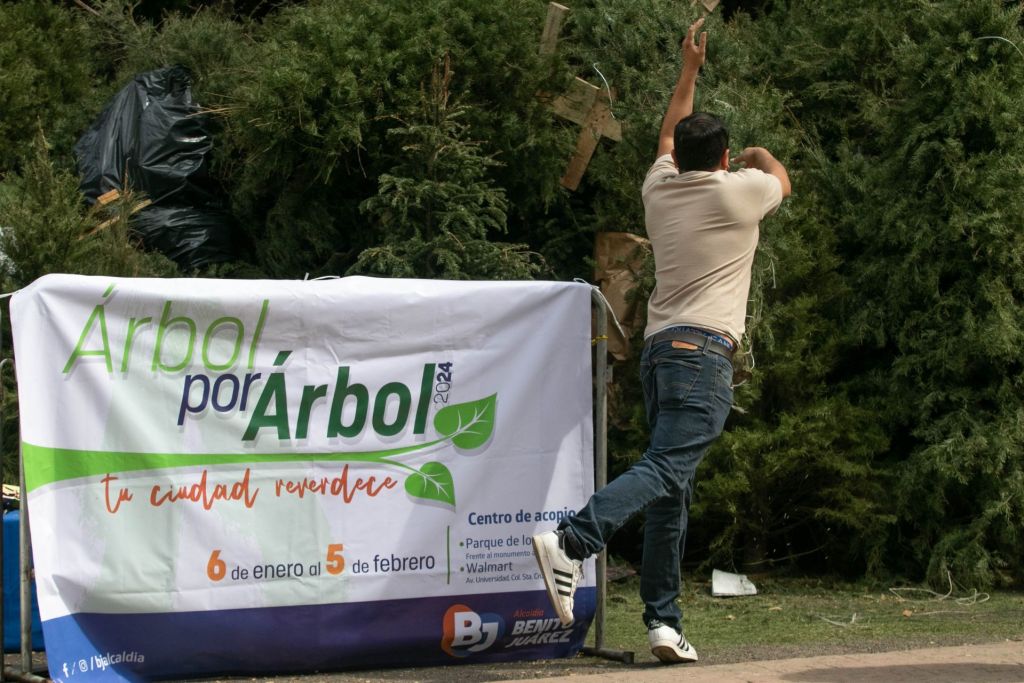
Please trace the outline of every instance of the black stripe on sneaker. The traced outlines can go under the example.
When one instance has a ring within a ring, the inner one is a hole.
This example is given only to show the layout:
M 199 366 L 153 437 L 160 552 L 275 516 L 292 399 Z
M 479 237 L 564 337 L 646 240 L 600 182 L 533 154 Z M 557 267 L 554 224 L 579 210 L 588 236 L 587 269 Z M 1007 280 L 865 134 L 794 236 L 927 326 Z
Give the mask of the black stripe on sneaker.
M 562 576 L 570 578 L 572 578 L 573 574 L 572 573 L 563 571 L 564 570 L 552 569 L 553 573 Z

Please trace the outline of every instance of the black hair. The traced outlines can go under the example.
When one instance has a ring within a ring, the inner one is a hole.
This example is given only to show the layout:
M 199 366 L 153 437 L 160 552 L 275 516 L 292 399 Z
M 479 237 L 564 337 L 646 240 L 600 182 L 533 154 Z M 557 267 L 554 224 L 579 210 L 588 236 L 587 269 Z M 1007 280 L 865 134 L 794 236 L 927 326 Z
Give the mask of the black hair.
M 717 170 L 722 155 L 729 146 L 729 136 L 723 120 L 711 114 L 698 112 L 685 117 L 676 124 L 674 131 L 674 140 L 676 159 L 680 172 L 699 170 Z

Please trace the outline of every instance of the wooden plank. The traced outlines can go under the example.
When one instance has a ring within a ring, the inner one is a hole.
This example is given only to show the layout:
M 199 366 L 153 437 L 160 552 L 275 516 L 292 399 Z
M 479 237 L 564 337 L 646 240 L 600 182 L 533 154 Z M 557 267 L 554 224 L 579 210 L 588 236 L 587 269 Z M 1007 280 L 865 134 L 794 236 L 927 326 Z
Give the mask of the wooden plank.
M 574 154 L 560 182 L 562 186 L 574 191 L 578 188 L 584 173 L 601 138 L 601 132 L 611 112 L 606 98 L 601 98 L 595 103 L 583 125 Z
M 574 191 L 578 188 L 590 160 L 596 148 L 598 140 L 590 131 L 583 131 L 580 136 L 574 153 L 563 176 L 560 180 L 560 184 L 567 189 Z
M 622 130 L 621 123 L 617 120 L 609 116 L 604 122 L 601 132 L 602 136 L 618 142 L 622 142 Z
M 556 114 L 574 123 L 582 125 L 586 120 L 593 107 L 600 89 L 577 76 L 568 91 L 554 100 L 551 105 Z
M 81 0 L 74 0 L 75 4 L 81 8 L 87 11 L 95 16 L 102 16 L 100 12 L 86 4 Z
M 96 234 L 113 224 L 119 219 L 115 217 L 102 222 L 97 225 L 93 228 L 82 235 L 77 239 L 81 240 Z M 150 199 L 145 199 L 132 206 L 129 212 L 129 215 L 134 214 L 153 203 Z
M 540 44 L 540 54 L 552 54 L 556 51 L 556 47 L 560 31 L 566 17 L 570 8 L 555 2 L 550 2 L 548 6 L 548 10 Z
M 120 196 L 119 190 L 115 188 L 101 195 L 97 198 L 97 202 L 100 206 L 104 206 L 118 199 Z
M 579 125 L 585 125 L 599 97 L 604 98 L 601 89 L 578 77 L 577 77 L 567 92 L 557 98 L 551 103 L 551 107 L 557 115 Z M 603 137 L 607 137 L 619 143 L 622 139 L 622 133 L 621 124 L 609 115 L 605 119 L 600 132 Z
M 598 87 L 577 76 L 566 92 L 554 98 L 549 94 L 539 93 L 538 97 L 550 107 L 556 115 L 582 127 L 574 153 L 560 182 L 565 187 L 571 190 L 577 189 L 601 138 L 607 137 L 615 141 L 622 141 L 622 128 L 611 112 L 612 93 L 603 91 Z M 556 2 L 549 2 L 546 20 L 541 39 L 540 54 L 547 55 L 555 52 L 561 28 L 569 11 L 567 7 Z M 703 0 L 717 4 L 718 0 Z

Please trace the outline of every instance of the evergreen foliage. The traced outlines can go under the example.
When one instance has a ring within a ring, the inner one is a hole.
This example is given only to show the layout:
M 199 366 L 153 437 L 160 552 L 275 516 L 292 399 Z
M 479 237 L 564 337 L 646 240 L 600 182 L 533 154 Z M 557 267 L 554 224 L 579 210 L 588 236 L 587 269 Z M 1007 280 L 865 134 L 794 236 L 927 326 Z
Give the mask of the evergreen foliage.
M 49 136 L 66 162 L 71 158 L 70 150 L 77 136 L 89 121 L 89 110 L 102 102 L 91 91 L 100 81 L 90 67 L 95 43 L 86 24 L 73 14 L 46 0 L 0 3 L 0 95 L 0 163 L 0 172 L 18 169 L 40 122 L 44 122 Z
M 727 2 L 728 20 L 712 15 L 708 61 L 699 84 L 697 107 L 727 119 L 734 149 L 765 145 L 788 166 L 796 194 L 763 223 L 742 363 L 753 376 L 736 391 L 737 409 L 698 476 L 688 556 L 719 566 L 901 575 L 945 584 L 947 570 L 967 587 L 1024 581 L 1024 318 L 1024 248 L 1020 170 L 1024 165 L 1024 35 L 1019 4 L 994 0 L 820 3 L 809 0 Z M 679 41 L 695 10 L 672 0 L 584 0 L 574 3 L 555 56 L 537 54 L 546 3 L 540 0 L 411 2 L 191 3 L 168 0 L 142 8 L 126 0 L 87 0 L 95 9 L 25 0 L 0 4 L 0 243 L 7 292 L 49 271 L 168 276 L 172 263 L 134 250 L 125 219 L 132 197 L 104 216 L 85 210 L 76 188 L 70 147 L 110 96 L 136 73 L 180 62 L 193 72 L 195 97 L 218 121 L 213 173 L 256 250 L 253 263 L 220 265 L 206 274 L 284 277 L 345 273 L 452 278 L 588 278 L 594 232 L 643 229 L 639 189 L 679 67 Z M 581 128 L 554 116 L 540 95 L 563 92 L 575 74 L 613 91 L 613 109 L 625 139 L 600 144 L 577 193 L 565 192 L 558 183 Z M 617 368 L 612 437 L 613 470 L 640 456 L 647 438 L 634 366 Z M 612 550 L 633 554 L 636 539 L 626 530 Z M 648 293 L 654 272 L 648 259 L 637 296 Z M 104 220 L 119 216 L 107 229 L 79 238 Z
M 0 270 L 4 291 L 16 290 L 49 273 L 72 272 L 88 275 L 105 275 L 129 277 L 164 277 L 179 274 L 174 264 L 160 255 L 142 252 L 132 243 L 128 228 L 128 217 L 137 197 L 126 195 L 108 205 L 104 210 L 88 210 L 78 189 L 78 179 L 72 172 L 55 164 L 51 158 L 47 140 L 40 131 L 29 146 L 32 154 L 21 173 L 8 175 L 0 185 L 0 252 L 4 257 Z
M 446 279 L 528 279 L 536 270 L 526 251 L 526 245 L 511 245 L 488 241 L 488 234 L 505 233 L 507 203 L 503 192 L 484 176 L 489 166 L 497 165 L 491 157 L 482 156 L 479 143 L 464 140 L 467 127 L 459 120 L 467 110 L 449 102 L 452 77 L 450 61 L 447 57 L 433 68 L 429 89 L 422 89 L 416 118 L 388 131 L 388 137 L 400 141 L 398 162 L 392 170 L 380 175 L 378 194 L 362 203 L 363 212 L 372 217 L 379 233 L 378 245 L 364 250 L 350 271 L 404 277 L 438 277 Z
M 826 275 L 840 286 L 806 288 L 822 304 L 795 318 L 802 329 L 781 330 L 777 320 L 765 319 L 764 331 L 807 355 L 799 364 L 802 376 L 780 377 L 785 386 L 817 387 L 820 395 L 805 407 L 826 406 L 840 397 L 855 408 L 841 429 L 828 428 L 832 439 L 846 431 L 852 442 L 832 442 L 818 463 L 832 459 L 835 447 L 844 462 L 837 474 L 859 460 L 864 468 L 845 485 L 874 502 L 865 512 L 844 504 L 835 511 L 847 523 L 875 515 L 872 533 L 847 525 L 850 549 L 866 551 L 870 567 L 905 573 L 925 570 L 932 581 L 940 584 L 949 569 L 959 580 L 983 585 L 1022 578 L 1020 527 L 1024 517 L 1024 460 L 1022 456 L 1021 260 L 1024 256 L 1019 191 L 1021 94 L 1024 60 L 1019 9 L 994 2 L 857 3 L 841 13 L 815 2 L 791 2 L 772 11 L 770 19 L 751 25 L 754 40 L 780 56 L 770 63 L 751 63 L 750 82 L 771 79 L 776 87 L 793 95 L 791 108 L 806 139 L 802 161 L 806 186 L 797 203 L 813 202 L 813 229 L 832 233 Z M 766 308 L 774 318 L 799 300 L 800 295 Z M 780 358 L 772 351 L 766 381 L 780 369 Z M 798 261 L 779 259 L 789 268 Z

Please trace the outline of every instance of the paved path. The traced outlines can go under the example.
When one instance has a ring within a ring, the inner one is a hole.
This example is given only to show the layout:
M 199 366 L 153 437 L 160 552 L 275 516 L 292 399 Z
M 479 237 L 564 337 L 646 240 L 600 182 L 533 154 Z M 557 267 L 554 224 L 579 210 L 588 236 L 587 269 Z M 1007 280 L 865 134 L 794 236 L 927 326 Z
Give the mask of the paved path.
M 774 682 L 805 683 L 1024 683 L 1024 641 L 1006 641 L 1002 643 L 923 649 L 878 653 L 825 656 L 706 666 L 660 665 L 635 665 L 616 672 L 573 676 L 566 679 L 576 683 L 609 683 L 627 681 L 634 683 L 770 683 Z M 521 679 L 519 683 L 551 683 L 551 678 Z
M 600 673 L 587 673 L 579 669 L 568 669 L 562 674 L 551 671 L 539 678 L 517 678 L 515 673 L 507 671 L 501 678 L 495 678 L 493 670 L 488 673 L 485 665 L 316 674 L 267 678 L 221 679 L 226 683 L 261 681 L 268 683 L 466 683 L 552 683 L 557 680 L 575 683 L 964 683 L 1024 683 L 1024 640 L 1008 641 L 999 643 L 868 653 L 743 662 L 730 664 L 666 665 L 643 663 L 629 665 L 604 662 L 608 669 Z M 19 666 L 12 655 L 6 655 L 7 666 Z M 544 662 L 525 662 L 524 667 L 544 666 Z M 572 664 L 573 660 L 551 660 L 561 665 Z M 525 668 L 517 675 L 532 676 L 532 672 Z

